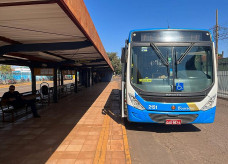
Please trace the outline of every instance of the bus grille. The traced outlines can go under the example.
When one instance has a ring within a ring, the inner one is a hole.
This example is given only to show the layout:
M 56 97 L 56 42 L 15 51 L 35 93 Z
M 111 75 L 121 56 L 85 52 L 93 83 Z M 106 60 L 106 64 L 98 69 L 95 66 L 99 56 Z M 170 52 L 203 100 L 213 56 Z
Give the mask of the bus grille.
M 174 114 L 170 115 L 166 114 L 149 114 L 150 118 L 154 121 L 158 123 L 165 123 L 166 119 L 180 119 L 183 124 L 193 122 L 198 116 L 198 114 L 184 114 L 180 115 Z
M 140 95 L 145 101 L 156 102 L 171 103 L 180 103 L 195 102 L 199 102 L 201 101 L 206 97 L 204 96 L 187 97 L 166 97 L 150 96 Z

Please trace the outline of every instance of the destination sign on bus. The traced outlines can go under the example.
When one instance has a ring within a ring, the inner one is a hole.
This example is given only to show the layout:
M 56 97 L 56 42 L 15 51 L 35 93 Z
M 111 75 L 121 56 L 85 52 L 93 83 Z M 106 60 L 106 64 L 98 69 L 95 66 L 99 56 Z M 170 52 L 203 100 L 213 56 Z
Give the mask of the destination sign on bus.
M 209 32 L 207 31 L 189 31 L 167 30 L 159 30 L 155 31 L 141 31 L 133 32 L 132 35 L 132 41 L 135 42 L 196 42 L 207 41 L 211 41 L 211 37 Z

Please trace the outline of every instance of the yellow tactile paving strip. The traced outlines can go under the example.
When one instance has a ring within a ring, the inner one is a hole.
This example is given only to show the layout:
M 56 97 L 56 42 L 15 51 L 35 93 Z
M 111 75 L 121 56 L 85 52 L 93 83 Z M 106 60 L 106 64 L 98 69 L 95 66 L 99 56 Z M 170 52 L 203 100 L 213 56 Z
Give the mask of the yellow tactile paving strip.
M 115 81 L 108 84 L 108 85 L 99 96 L 71 131 L 48 160 L 47 163 L 73 163 L 77 164 L 84 163 L 90 163 L 99 164 L 101 163 L 109 164 L 119 163 L 117 164 L 126 163 L 131 163 L 131 161 L 125 127 L 121 124 L 112 119 L 109 115 L 102 114 L 102 111 L 113 89 L 119 89 L 119 82 Z

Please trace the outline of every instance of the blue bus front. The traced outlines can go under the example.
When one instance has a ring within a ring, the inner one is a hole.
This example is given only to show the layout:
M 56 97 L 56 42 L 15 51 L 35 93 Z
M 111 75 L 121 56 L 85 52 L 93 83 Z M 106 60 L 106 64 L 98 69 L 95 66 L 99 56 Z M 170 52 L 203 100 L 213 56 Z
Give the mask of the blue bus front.
M 214 48 L 210 33 L 207 31 L 193 30 L 172 30 L 168 29 L 166 30 L 136 31 L 131 32 L 128 48 L 129 55 L 127 63 L 126 93 L 127 107 L 127 111 L 128 120 L 134 122 L 144 122 L 159 123 L 174 124 L 197 123 L 212 123 L 214 120 L 216 105 L 217 82 L 216 75 Z

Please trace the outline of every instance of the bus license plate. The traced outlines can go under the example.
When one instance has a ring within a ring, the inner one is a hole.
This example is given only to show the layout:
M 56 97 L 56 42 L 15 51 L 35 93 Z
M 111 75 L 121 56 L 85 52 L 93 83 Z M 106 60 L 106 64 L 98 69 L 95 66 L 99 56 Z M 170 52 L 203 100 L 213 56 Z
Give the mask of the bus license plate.
M 166 121 L 166 125 L 181 125 L 181 120 L 179 119 L 167 119 Z

